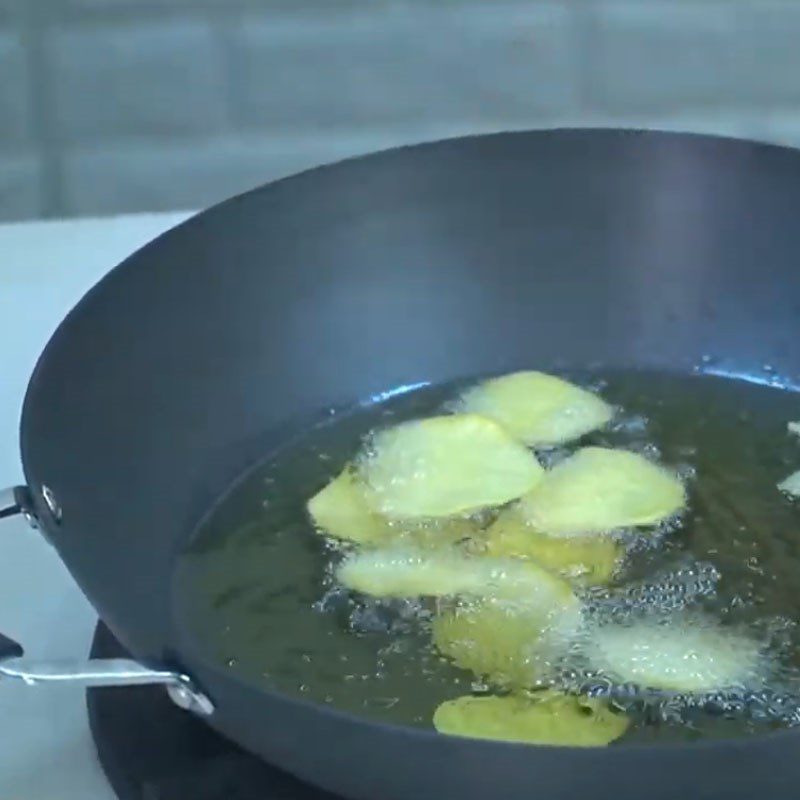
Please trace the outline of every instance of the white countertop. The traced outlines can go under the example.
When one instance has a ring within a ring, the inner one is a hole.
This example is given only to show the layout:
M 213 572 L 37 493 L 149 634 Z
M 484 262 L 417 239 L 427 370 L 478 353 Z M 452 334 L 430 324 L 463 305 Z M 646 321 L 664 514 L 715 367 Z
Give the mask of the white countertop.
M 185 212 L 57 222 L 36 222 L 0 226 L 0 488 L 23 482 L 18 445 L 18 423 L 23 395 L 35 361 L 52 332 L 71 307 L 99 278 L 134 250 L 188 216 Z M 0 800 L 110 800 L 114 798 L 95 760 L 86 718 L 84 690 L 67 687 L 28 687 L 5 680 L 0 687 Z M 96 619 L 93 612 L 51 548 L 18 517 L 0 522 L 0 630 L 23 643 L 31 657 L 59 659 L 85 658 Z

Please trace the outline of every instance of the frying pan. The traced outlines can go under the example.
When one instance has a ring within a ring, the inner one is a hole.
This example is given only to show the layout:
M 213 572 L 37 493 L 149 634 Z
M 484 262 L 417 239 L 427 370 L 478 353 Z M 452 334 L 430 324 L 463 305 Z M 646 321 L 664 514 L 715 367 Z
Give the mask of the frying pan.
M 783 148 L 693 135 L 607 130 L 559 130 L 482 136 L 401 149 L 304 173 L 227 201 L 175 228 L 129 258 L 88 293 L 52 336 L 32 375 L 21 421 L 21 450 L 27 486 L 7 493 L 2 513 L 25 512 L 42 529 L 98 612 L 139 662 L 97 662 L 60 669 L 27 663 L 11 640 L 3 641 L 5 675 L 98 682 L 161 681 L 179 703 L 246 748 L 309 782 L 355 800 L 574 798 L 734 800 L 796 797 L 800 778 L 800 732 L 686 745 L 578 749 L 483 742 L 368 721 L 252 686 L 205 659 L 172 615 L 169 588 L 173 557 L 206 511 L 232 481 L 287 437 L 299 421 L 334 403 L 355 401 L 394 387 L 525 367 L 646 366 L 686 372 L 709 352 L 729 375 L 747 375 L 767 361 L 789 382 L 800 373 L 800 225 L 800 153 Z

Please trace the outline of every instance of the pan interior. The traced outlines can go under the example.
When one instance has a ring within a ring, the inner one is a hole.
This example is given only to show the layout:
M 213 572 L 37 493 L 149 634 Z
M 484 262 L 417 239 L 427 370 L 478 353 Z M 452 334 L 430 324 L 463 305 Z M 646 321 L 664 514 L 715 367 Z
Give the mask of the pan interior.
M 178 619 L 204 655 L 250 682 L 373 719 L 429 728 L 435 707 L 449 698 L 493 690 L 478 677 L 448 664 L 430 644 L 430 620 L 417 603 L 370 601 L 353 597 L 334 586 L 330 566 L 339 556 L 336 547 L 314 530 L 304 506 L 307 500 L 343 469 L 371 430 L 440 411 L 462 386 L 454 383 L 397 391 L 310 422 L 304 433 L 273 452 L 234 485 L 208 515 L 175 563 L 173 593 Z M 800 506 L 778 492 L 777 483 L 800 466 L 800 443 L 787 433 L 787 422 L 800 417 L 797 394 L 769 384 L 768 373 L 763 384 L 708 375 L 636 370 L 603 370 L 569 376 L 595 388 L 622 410 L 610 428 L 585 436 L 580 442 L 657 453 L 664 463 L 678 470 L 687 483 L 690 504 L 680 524 L 665 532 L 660 547 L 632 547 L 625 570 L 610 591 L 623 591 L 664 575 L 667 601 L 683 591 L 668 578 L 688 565 L 700 575 L 718 573 L 720 579 L 696 600 L 697 605 L 728 624 L 747 626 L 763 638 L 781 688 L 800 689 L 795 673 L 800 667 L 800 595 L 795 590 L 800 564 Z M 736 737 L 763 733 L 788 724 L 769 715 L 671 715 L 662 708 L 633 708 L 631 728 L 615 745 L 652 741 L 667 742 Z

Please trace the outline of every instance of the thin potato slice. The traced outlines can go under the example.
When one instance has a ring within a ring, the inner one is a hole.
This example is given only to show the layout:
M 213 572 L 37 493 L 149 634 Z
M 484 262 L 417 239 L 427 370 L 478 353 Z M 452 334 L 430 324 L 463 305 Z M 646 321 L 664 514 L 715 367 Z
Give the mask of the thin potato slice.
M 307 509 L 316 526 L 327 534 L 335 538 L 362 544 L 376 545 L 386 541 L 394 534 L 388 521 L 373 511 L 367 503 L 363 490 L 352 470 L 347 468 L 308 501 Z
M 633 683 L 643 687 L 697 693 L 745 687 L 757 688 L 763 677 L 764 664 L 760 644 L 738 633 L 720 628 L 713 621 L 694 615 L 674 615 L 669 617 L 638 621 L 628 624 L 606 624 L 590 633 L 586 646 L 586 655 L 592 665 L 620 683 Z
M 393 542 L 404 542 L 414 546 L 427 549 L 454 546 L 460 541 L 476 535 L 480 525 L 473 519 L 456 517 L 411 524 L 394 524 L 372 510 L 365 499 L 363 486 L 351 468 L 347 468 L 308 501 L 307 509 L 317 528 L 331 537 L 361 545 L 378 546 Z
M 549 609 L 554 606 L 575 607 L 579 603 L 568 583 L 558 578 L 531 562 L 488 558 L 470 558 L 455 552 L 427 552 L 405 548 L 386 548 L 352 554 L 342 562 L 337 572 L 338 580 L 347 587 L 359 592 L 377 597 L 460 596 L 522 598 L 532 606 Z
M 548 472 L 538 485 L 519 502 L 518 509 L 524 520 L 536 530 L 554 537 L 586 536 L 626 527 L 654 524 L 667 518 L 681 509 L 685 501 L 684 488 L 676 476 L 639 455 L 628 451 L 594 447 L 588 447 L 580 450 Z
M 558 657 L 567 647 L 577 632 L 581 622 L 580 608 L 576 606 L 532 607 L 524 602 L 512 602 L 490 599 L 457 606 L 452 610 L 438 615 L 434 620 L 432 629 L 434 645 L 458 666 L 486 679 L 499 687 L 532 688 L 548 678 Z
M 573 440 L 606 424 L 613 416 L 613 409 L 598 396 L 558 377 L 535 371 L 523 371 L 489 380 L 467 391 L 462 397 L 458 406 L 460 411 L 479 414 L 494 419 L 516 438 L 530 446 L 553 445 Z
M 475 415 L 466 414 L 429 418 L 406 423 L 379 433 L 374 437 L 372 452 L 361 461 L 361 474 L 365 482 L 367 499 L 373 509 L 391 519 L 410 520 L 444 517 L 476 511 L 485 507 L 503 504 L 530 491 L 542 477 L 543 470 L 532 453 L 491 420 Z
M 516 508 L 509 508 L 503 512 L 489 528 L 486 534 L 486 553 L 496 557 L 513 557 L 530 559 L 553 572 L 584 585 L 600 585 L 609 583 L 624 558 L 625 550 L 623 546 L 606 536 L 599 536 L 588 538 L 559 538 L 542 534 L 526 523 Z
M 437 731 L 445 734 L 475 738 L 536 744 L 587 747 L 607 745 L 624 734 L 630 723 L 625 716 L 613 712 L 601 700 L 565 695 L 551 690 L 526 697 L 479 697 L 465 696 L 441 704 L 434 713 L 433 722 Z

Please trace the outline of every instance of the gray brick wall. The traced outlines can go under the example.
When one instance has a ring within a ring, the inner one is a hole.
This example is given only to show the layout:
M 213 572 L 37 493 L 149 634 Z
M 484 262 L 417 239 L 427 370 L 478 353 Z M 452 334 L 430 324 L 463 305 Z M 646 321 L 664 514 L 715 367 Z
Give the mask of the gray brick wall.
M 68 143 L 109 142 L 153 135 L 178 139 L 201 135 L 214 135 L 225 131 L 227 120 L 226 84 L 222 43 L 206 20 L 169 18 L 142 22 L 69 25 L 49 32 L 44 46 L 52 71 L 56 127 Z
M 633 125 L 722 133 L 800 145 L 800 4 L 795 0 L 0 0 L 0 219 L 196 207 L 315 164 L 393 145 L 475 131 L 559 125 Z
M 29 83 L 26 53 L 19 35 L 14 30 L 0 34 L 0 147 L 9 148 L 24 145 L 31 135 L 28 83 Z

